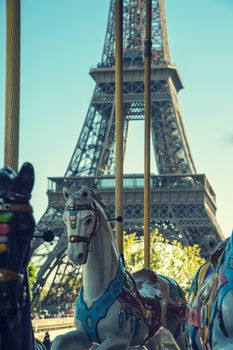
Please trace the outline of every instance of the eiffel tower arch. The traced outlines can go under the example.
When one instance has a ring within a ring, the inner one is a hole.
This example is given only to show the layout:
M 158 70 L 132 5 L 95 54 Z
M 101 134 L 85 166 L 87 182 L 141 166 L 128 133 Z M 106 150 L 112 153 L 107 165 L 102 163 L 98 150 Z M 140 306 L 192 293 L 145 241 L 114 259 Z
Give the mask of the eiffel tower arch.
M 208 256 L 208 236 L 214 236 L 219 240 L 224 237 L 216 220 L 216 210 L 215 195 L 205 175 L 197 174 L 189 146 L 179 108 L 177 94 L 183 87 L 177 68 L 170 61 L 164 5 L 164 0 L 152 0 L 152 55 L 151 78 L 151 131 L 158 174 L 151 176 L 151 228 L 158 227 L 169 240 L 176 238 L 184 244 L 198 243 L 202 247 L 203 255 Z M 45 243 L 40 240 L 35 240 L 33 248 L 33 262 L 39 266 L 38 275 L 38 282 L 34 287 L 34 303 L 37 303 L 41 290 L 49 279 L 50 289 L 47 298 L 48 304 L 53 296 L 55 290 L 62 289 L 62 301 L 68 299 L 69 291 L 73 289 L 79 275 L 68 262 L 66 256 L 67 241 L 62 218 L 64 203 L 62 192 L 63 185 L 76 191 L 84 183 L 102 193 L 113 217 L 114 213 L 115 130 L 115 33 L 115 25 L 114 0 L 110 0 L 108 21 L 101 62 L 89 71 L 96 84 L 82 129 L 64 177 L 49 178 L 48 199 L 48 208 L 38 223 L 37 230 L 41 232 L 47 229 L 52 229 L 56 237 L 52 244 Z M 124 0 L 123 10 L 124 94 L 124 151 L 126 146 L 127 135 L 130 122 L 144 119 L 144 49 L 145 27 L 145 0 Z M 143 174 L 124 175 L 124 226 L 127 231 L 142 231 L 143 221 Z

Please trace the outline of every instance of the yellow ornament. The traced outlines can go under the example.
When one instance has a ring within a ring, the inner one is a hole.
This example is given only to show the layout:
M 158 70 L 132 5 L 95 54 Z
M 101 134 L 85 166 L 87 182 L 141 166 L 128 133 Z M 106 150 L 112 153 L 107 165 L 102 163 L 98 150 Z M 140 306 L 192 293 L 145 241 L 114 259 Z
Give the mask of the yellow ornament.
M 8 250 L 7 245 L 3 244 L 0 244 L 0 254 L 6 252 Z

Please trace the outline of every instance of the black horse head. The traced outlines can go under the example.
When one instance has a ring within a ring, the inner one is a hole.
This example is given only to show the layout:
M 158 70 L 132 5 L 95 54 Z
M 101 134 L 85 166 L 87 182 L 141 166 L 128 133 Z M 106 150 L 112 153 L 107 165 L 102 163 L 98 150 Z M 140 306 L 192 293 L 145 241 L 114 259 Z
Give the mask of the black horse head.
M 0 334 L 7 332 L 12 328 L 17 317 L 18 311 L 23 306 L 28 295 L 27 266 L 30 258 L 31 244 L 35 227 L 35 223 L 31 207 L 29 201 L 31 197 L 31 193 L 34 183 L 34 171 L 32 165 L 28 163 L 24 163 L 17 175 L 11 168 L 7 167 L 0 169 Z

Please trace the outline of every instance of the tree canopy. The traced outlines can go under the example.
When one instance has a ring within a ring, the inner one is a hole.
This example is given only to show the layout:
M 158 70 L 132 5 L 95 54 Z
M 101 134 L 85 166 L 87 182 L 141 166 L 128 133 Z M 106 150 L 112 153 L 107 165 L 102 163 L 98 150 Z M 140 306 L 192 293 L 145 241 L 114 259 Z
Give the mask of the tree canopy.
M 156 228 L 150 235 L 151 249 L 151 269 L 157 273 L 163 275 L 173 278 L 183 289 L 187 293 L 194 277 L 198 269 L 205 261 L 200 255 L 201 248 L 197 245 L 189 246 L 184 246 L 176 240 L 171 243 L 162 236 Z M 143 237 L 137 237 L 136 233 L 128 234 L 124 233 L 124 257 L 127 270 L 131 272 L 134 272 L 143 268 L 144 260 L 144 248 Z M 73 302 L 78 295 L 81 284 L 81 275 L 72 277 L 71 276 L 68 282 L 69 290 L 69 297 Z M 29 273 L 29 279 L 30 289 L 36 281 L 37 274 L 35 265 L 30 264 L 28 269 Z M 43 300 L 49 290 L 44 290 L 39 299 Z M 55 300 L 57 297 L 57 292 L 54 288 L 51 293 Z M 61 286 L 61 292 L 68 295 L 64 288 Z
M 151 246 L 151 261 L 150 268 L 159 274 L 167 276 L 172 278 L 187 292 L 198 269 L 205 261 L 200 255 L 201 248 L 197 245 L 189 246 L 184 246 L 176 240 L 170 243 L 155 229 L 151 234 L 150 238 Z M 143 237 L 138 238 L 135 233 L 124 235 L 124 255 L 126 267 L 130 272 L 134 272 L 143 268 L 144 256 L 144 248 Z
M 32 263 L 31 262 L 28 266 L 28 272 L 29 282 L 30 298 L 32 301 L 32 293 L 31 291 L 33 286 L 36 282 L 37 278 L 37 271 L 36 266 Z

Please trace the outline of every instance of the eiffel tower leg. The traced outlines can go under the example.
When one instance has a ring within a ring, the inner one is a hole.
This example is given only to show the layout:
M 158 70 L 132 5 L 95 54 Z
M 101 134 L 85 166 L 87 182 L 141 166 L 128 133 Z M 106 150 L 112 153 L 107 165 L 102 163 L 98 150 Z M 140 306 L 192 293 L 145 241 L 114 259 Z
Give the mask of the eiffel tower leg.
M 114 99 L 112 95 L 109 100 L 109 96 L 104 92 L 113 89 L 107 84 L 97 84 L 92 99 L 78 142 L 65 175 L 67 176 L 88 175 L 94 175 L 101 174 L 105 172 L 108 172 L 107 165 L 114 138 L 115 124 L 115 114 Z
M 154 147 L 154 151 L 156 158 L 157 167 L 160 174 L 184 174 L 189 173 L 194 174 L 196 171 L 192 159 L 180 114 L 177 101 L 175 88 L 168 78 L 168 82 L 164 81 L 157 82 L 152 83 L 152 90 L 156 91 L 156 93 L 152 93 L 152 136 Z
M 103 141 L 103 145 L 99 159 L 98 173 L 96 174 L 100 175 L 106 173 L 110 173 L 112 168 L 112 172 L 115 171 L 115 153 L 112 158 L 114 158 L 114 167 L 113 169 L 113 164 L 109 164 L 109 160 L 111 151 L 113 151 L 113 144 L 115 137 L 115 109 L 113 105 L 112 107 L 110 117 L 108 121 L 108 124 L 106 132 L 104 135 L 105 137 Z

